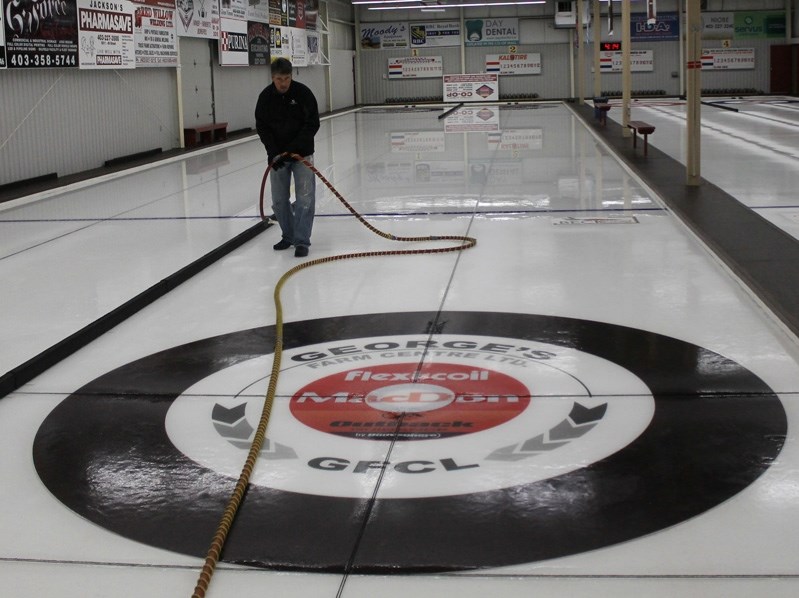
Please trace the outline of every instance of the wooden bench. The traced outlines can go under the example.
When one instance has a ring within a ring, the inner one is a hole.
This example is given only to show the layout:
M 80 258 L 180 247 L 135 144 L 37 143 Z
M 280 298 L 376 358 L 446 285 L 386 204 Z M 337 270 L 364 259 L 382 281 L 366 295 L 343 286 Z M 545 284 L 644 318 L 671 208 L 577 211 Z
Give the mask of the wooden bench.
M 227 122 L 211 123 L 184 128 L 184 138 L 186 147 L 192 147 L 198 145 L 207 144 L 213 142 L 225 140 L 227 137 Z
M 627 125 L 633 132 L 633 146 L 636 147 L 637 133 L 640 133 L 644 139 L 644 156 L 647 156 L 648 142 L 648 135 L 655 131 L 655 126 L 652 125 L 643 121 L 629 121 Z

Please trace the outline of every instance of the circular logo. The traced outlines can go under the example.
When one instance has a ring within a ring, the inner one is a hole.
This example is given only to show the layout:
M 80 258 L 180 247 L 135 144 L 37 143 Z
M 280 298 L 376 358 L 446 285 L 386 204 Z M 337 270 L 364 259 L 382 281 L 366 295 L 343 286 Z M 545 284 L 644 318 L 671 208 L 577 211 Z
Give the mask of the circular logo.
M 416 362 L 379 365 L 347 370 L 315 380 L 298 391 L 291 399 L 291 413 L 298 420 L 316 430 L 351 438 L 383 440 L 391 437 L 401 440 L 422 440 L 446 438 L 485 430 L 504 423 L 522 413 L 529 405 L 530 395 L 526 386 L 512 377 L 497 371 L 470 365 L 452 363 L 421 366 Z
M 287 324 L 284 330 L 284 364 L 262 457 L 225 549 L 224 560 L 284 569 L 374 573 L 430 572 L 510 565 L 574 554 L 641 537 L 695 517 L 743 490 L 766 470 L 781 450 L 788 424 L 781 403 L 764 382 L 741 365 L 711 351 L 677 339 L 617 325 L 561 317 L 485 312 L 413 312 L 325 318 Z M 275 329 L 263 327 L 196 341 L 139 359 L 97 378 L 61 402 L 40 425 L 32 452 L 40 479 L 58 499 L 81 516 L 123 536 L 161 548 L 203 557 L 237 477 L 262 404 Z

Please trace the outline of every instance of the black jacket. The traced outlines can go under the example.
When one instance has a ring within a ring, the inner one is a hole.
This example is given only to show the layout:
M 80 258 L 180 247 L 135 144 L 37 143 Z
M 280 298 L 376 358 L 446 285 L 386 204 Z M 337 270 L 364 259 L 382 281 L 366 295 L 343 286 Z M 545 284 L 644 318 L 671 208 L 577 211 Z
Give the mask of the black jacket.
M 320 126 L 317 102 L 312 92 L 306 85 L 293 80 L 285 94 L 279 94 L 273 83 L 266 87 L 259 96 L 255 110 L 256 126 L 258 134 L 266 149 L 270 162 L 279 154 L 286 152 L 296 153 L 302 156 L 308 156 L 314 154 L 314 136 Z

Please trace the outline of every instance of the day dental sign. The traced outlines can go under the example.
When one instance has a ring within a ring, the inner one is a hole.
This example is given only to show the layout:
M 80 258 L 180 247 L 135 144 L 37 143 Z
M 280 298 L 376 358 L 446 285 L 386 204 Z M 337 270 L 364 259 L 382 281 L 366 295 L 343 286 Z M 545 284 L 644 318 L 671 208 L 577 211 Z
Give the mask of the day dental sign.
M 465 42 L 465 46 L 508 45 L 519 44 L 519 27 L 517 18 L 503 18 L 501 19 L 480 19 L 466 20 L 465 25 L 466 31 Z

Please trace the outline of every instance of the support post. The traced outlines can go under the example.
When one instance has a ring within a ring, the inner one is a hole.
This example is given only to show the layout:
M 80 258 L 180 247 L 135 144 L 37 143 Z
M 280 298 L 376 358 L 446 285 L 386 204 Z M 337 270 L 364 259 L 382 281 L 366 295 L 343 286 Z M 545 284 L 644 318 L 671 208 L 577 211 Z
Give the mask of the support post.
M 701 76 L 701 35 L 703 27 L 701 19 L 700 0 L 687 0 L 686 27 L 687 36 L 686 91 L 687 122 L 686 129 L 686 184 L 690 186 L 699 186 L 701 178 Z

